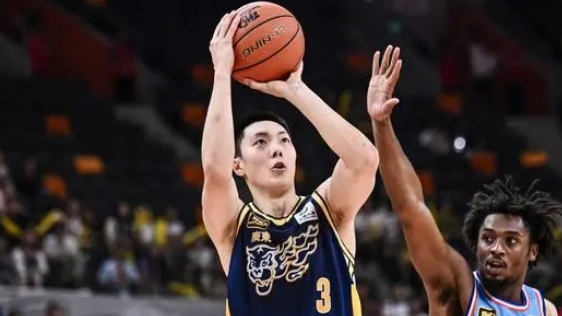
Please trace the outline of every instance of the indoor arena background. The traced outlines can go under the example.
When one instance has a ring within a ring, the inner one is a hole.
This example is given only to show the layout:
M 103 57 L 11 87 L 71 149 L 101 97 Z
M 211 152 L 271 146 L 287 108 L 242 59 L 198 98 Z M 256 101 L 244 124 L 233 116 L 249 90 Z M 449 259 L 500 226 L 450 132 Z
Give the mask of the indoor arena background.
M 0 7 L 0 193 L 1 228 L 0 251 L 1 315 L 54 315 L 58 308 L 68 315 L 112 316 L 117 315 L 222 315 L 226 282 L 214 251 L 201 225 L 200 202 L 202 175 L 199 160 L 201 133 L 213 76 L 207 44 L 219 17 L 245 2 L 213 0 L 1 0 Z M 301 21 L 307 39 L 304 80 L 343 116 L 370 136 L 365 100 L 372 53 L 390 44 L 402 47 L 404 66 L 397 93 L 402 101 L 393 117 L 398 134 L 422 181 L 427 200 L 449 242 L 472 260 L 461 242 L 460 227 L 469 197 L 480 185 L 500 175 L 513 174 L 522 184 L 541 177 L 540 187 L 562 198 L 562 138 L 560 126 L 562 103 L 562 0 L 281 0 Z M 423 315 L 426 308 L 423 288 L 406 255 L 400 229 L 379 181 L 370 201 L 364 207 L 357 222 L 357 277 L 366 315 L 396 316 Z M 236 84 L 234 91 L 235 118 L 255 109 L 271 109 L 288 118 L 299 154 L 298 189 L 308 193 L 328 175 L 336 160 L 308 122 L 289 105 Z M 533 268 L 528 282 L 544 289 L 548 298 L 562 307 L 562 256 Z M 106 268 L 105 263 L 125 258 L 127 274 Z

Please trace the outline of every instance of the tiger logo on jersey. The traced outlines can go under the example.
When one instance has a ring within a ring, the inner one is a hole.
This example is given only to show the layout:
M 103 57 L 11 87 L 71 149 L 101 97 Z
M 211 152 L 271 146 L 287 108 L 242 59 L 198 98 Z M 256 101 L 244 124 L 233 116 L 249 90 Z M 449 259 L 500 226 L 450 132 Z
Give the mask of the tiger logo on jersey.
M 318 223 L 308 226 L 307 231 L 295 236 L 290 237 L 280 245 L 274 246 L 266 244 L 258 244 L 254 246 L 246 248 L 247 260 L 247 269 L 248 275 L 251 281 L 255 286 L 256 293 L 261 296 L 266 296 L 272 292 L 274 281 L 283 278 L 288 282 L 293 282 L 301 278 L 309 268 L 308 257 L 316 251 L 318 244 L 317 238 L 319 231 Z

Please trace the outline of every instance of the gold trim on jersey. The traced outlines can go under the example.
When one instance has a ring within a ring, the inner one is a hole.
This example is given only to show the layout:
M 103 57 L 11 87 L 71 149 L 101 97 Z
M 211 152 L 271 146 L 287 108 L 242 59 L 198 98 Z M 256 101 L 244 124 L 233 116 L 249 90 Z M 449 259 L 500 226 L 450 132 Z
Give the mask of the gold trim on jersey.
M 337 239 L 341 249 L 344 254 L 347 260 L 349 260 L 352 265 L 354 265 L 354 256 L 345 245 L 341 239 L 334 224 L 330 213 L 327 204 L 319 193 L 315 191 L 312 195 L 312 197 L 321 208 L 331 227 Z M 350 270 L 350 275 L 354 276 L 354 271 Z
M 241 209 L 238 215 L 237 222 L 236 236 L 237 236 L 241 226 L 243 223 L 246 216 L 250 209 L 249 205 L 247 204 L 245 204 Z
M 286 224 L 291 220 L 304 199 L 304 197 L 303 196 L 299 196 L 299 198 L 297 202 L 289 214 L 283 217 L 275 217 L 267 214 L 262 211 L 252 202 L 248 204 L 253 212 L 257 213 L 258 214 L 271 222 L 276 226 L 282 226 Z
M 225 315 L 226 316 L 231 316 L 230 312 L 229 307 L 228 299 L 226 299 Z M 353 316 L 355 316 L 354 314 Z
M 351 284 L 351 291 L 352 309 L 353 315 L 351 316 L 362 316 L 362 306 L 360 297 L 357 288 L 355 284 Z

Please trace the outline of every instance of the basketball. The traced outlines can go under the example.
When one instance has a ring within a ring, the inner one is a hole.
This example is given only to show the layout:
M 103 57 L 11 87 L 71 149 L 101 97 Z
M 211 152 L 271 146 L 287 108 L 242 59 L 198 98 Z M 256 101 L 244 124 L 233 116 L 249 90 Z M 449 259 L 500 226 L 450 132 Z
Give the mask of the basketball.
M 239 81 L 247 78 L 260 82 L 265 82 L 273 80 L 286 80 L 292 72 L 297 69 L 303 57 L 305 48 L 304 34 L 299 23 L 293 14 L 283 7 L 269 2 L 253 2 L 239 8 L 236 12 L 241 18 L 238 28 L 234 34 L 233 43 L 235 58 L 233 70 L 233 77 Z

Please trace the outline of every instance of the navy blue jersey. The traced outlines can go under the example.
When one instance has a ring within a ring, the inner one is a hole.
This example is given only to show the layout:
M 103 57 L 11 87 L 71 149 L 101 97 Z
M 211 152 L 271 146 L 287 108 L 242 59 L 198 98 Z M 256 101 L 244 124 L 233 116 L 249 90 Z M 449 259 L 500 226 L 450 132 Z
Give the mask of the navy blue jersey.
M 318 315 L 339 316 L 361 316 L 361 307 L 354 280 L 354 257 L 344 246 L 336 231 L 326 205 L 321 196 L 315 192 L 310 196 L 302 197 L 289 215 L 282 218 L 276 218 L 262 212 L 252 202 L 243 207 L 238 220 L 238 230 L 230 262 L 227 285 L 228 285 L 227 315 L 234 316 L 314 316 Z

